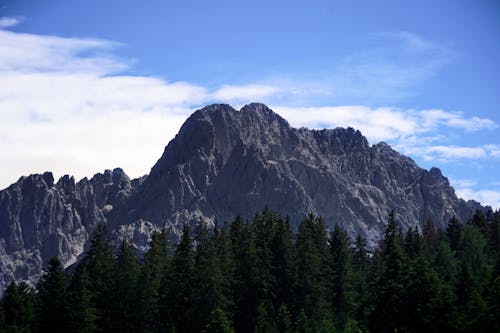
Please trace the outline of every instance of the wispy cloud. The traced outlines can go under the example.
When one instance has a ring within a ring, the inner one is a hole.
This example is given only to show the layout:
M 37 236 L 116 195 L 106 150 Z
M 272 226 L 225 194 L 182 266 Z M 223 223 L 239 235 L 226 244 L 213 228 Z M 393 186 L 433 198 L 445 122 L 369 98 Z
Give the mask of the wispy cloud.
M 13 27 L 21 23 L 24 19 L 23 17 L 0 17 L 0 29 L 3 29 Z
M 252 100 L 260 100 L 264 98 L 282 93 L 284 91 L 280 87 L 269 85 L 264 85 L 250 84 L 248 85 L 225 85 L 218 89 L 212 94 L 212 98 L 216 100 L 220 100 L 226 102 L 236 102 Z
M 429 145 L 441 140 L 442 136 L 428 135 L 443 127 L 457 128 L 472 132 L 477 131 L 496 128 L 497 124 L 489 119 L 474 117 L 467 117 L 460 113 L 437 110 L 407 110 L 389 107 L 373 108 L 365 106 L 308 107 L 275 106 L 274 108 L 296 126 L 301 126 L 313 128 L 336 127 L 353 127 L 360 130 L 373 144 L 382 141 L 391 141 L 398 144 L 403 148 L 409 149 L 414 146 Z M 481 149 L 496 153 L 495 146 L 481 147 Z M 446 150 L 444 146 L 436 146 L 432 149 L 437 152 Z M 415 149 L 414 153 L 423 153 L 423 151 Z M 455 147 L 455 151 L 460 151 L 461 147 Z M 449 147 L 451 152 L 453 147 Z
M 153 165 L 165 145 L 173 136 L 194 107 L 210 98 L 206 88 L 185 82 L 168 82 L 158 78 L 120 74 L 130 66 L 130 62 L 114 56 L 113 50 L 121 45 L 108 40 L 70 38 L 16 33 L 0 29 L 0 142 L 0 187 L 4 187 L 23 174 L 53 170 L 56 175 L 71 173 L 78 177 L 90 175 L 96 171 L 121 165 L 133 176 L 139 176 L 149 171 L 144 167 Z
M 133 65 L 133 61 L 115 56 L 122 44 L 112 41 L 90 38 L 72 38 L 18 33 L 0 29 L 0 147 L 0 187 L 7 186 L 21 175 L 52 170 L 57 176 L 67 173 L 80 177 L 91 175 L 97 171 L 118 166 L 122 167 L 133 177 L 147 173 L 162 151 L 165 144 L 172 139 L 188 115 L 198 107 L 214 101 L 244 104 L 253 101 L 264 101 L 296 127 L 306 126 L 311 128 L 356 127 L 373 143 L 387 140 L 405 153 L 433 160 L 500 157 L 500 147 L 496 144 L 468 147 L 449 144 L 441 133 L 443 128 L 469 132 L 495 129 L 498 125 L 491 120 L 440 109 L 410 110 L 388 107 L 375 108 L 361 105 L 301 107 L 315 99 L 336 98 L 331 86 L 322 82 L 306 82 L 282 79 L 215 87 L 207 87 L 187 82 L 170 82 L 158 77 L 128 75 L 127 71 Z M 380 79 L 394 69 L 376 65 L 386 62 L 381 55 L 374 63 L 367 63 L 369 76 L 357 78 L 364 82 L 363 89 L 385 84 L 372 76 L 380 69 Z M 404 46 L 397 52 L 406 52 L 405 48 L 420 52 L 432 49 L 428 42 L 413 35 L 401 36 Z M 416 74 L 403 71 L 399 78 L 403 83 Z M 365 58 L 361 57 L 354 69 L 361 71 Z M 474 194 L 470 187 L 463 186 L 463 195 Z
M 397 102 L 405 98 L 418 94 L 418 88 L 421 84 L 434 76 L 445 66 L 453 61 L 456 57 L 454 51 L 446 46 L 431 42 L 421 37 L 405 31 L 397 32 L 370 34 L 366 39 L 363 51 L 344 56 L 338 66 L 334 67 L 329 75 L 331 84 L 337 97 L 354 97 L 365 101 L 384 102 Z
M 487 189 L 481 190 L 475 190 L 471 188 L 465 187 L 463 188 L 456 188 L 456 192 L 457 196 L 465 200 L 474 200 L 480 202 L 484 205 L 490 205 L 494 211 L 500 209 L 500 191 L 496 190 Z

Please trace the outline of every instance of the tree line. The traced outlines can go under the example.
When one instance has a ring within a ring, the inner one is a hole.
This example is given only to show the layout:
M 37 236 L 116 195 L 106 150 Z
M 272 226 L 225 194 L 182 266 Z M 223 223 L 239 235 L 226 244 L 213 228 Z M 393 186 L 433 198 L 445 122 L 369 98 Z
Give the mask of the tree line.
M 390 212 L 383 236 L 375 249 L 371 252 L 362 236 L 351 240 L 346 231 L 337 225 L 330 232 L 320 217 L 310 214 L 293 233 L 288 220 L 265 209 L 246 222 L 239 215 L 233 222 L 211 227 L 201 219 L 193 230 L 185 224 L 180 240 L 174 245 L 165 231 L 153 233 L 148 251 L 141 258 L 135 249 L 124 240 L 114 252 L 109 244 L 104 226 L 99 225 L 93 233 L 89 248 L 82 260 L 67 272 L 58 258 L 51 259 L 35 289 L 24 283 L 11 282 L 0 301 L 0 332 L 265 332 L 500 332 L 500 212 L 485 214 L 478 210 L 465 225 L 455 218 L 450 219 L 446 230 L 438 230 L 430 219 L 421 230 L 411 229 L 404 232 L 396 224 L 394 214 Z

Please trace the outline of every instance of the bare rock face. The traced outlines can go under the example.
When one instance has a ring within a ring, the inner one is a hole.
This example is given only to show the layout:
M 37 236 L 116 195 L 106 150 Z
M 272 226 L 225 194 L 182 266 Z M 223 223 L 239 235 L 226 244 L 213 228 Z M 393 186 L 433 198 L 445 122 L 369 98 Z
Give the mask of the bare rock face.
M 76 183 L 72 177 L 64 176 L 55 183 L 51 173 L 20 178 L 18 182 L 0 192 L 0 292 L 14 278 L 36 281 L 43 266 L 51 256 L 58 255 L 66 265 L 73 263 L 83 251 L 95 225 L 103 222 L 114 239 L 128 238 L 141 251 L 146 250 L 150 236 L 154 231 L 165 227 L 174 233 L 179 232 L 184 223 L 196 223 L 200 217 L 213 222 L 231 220 L 239 213 L 247 219 L 266 206 L 278 213 L 288 214 L 294 228 L 310 212 L 321 215 L 328 227 L 340 223 L 353 237 L 360 233 L 373 245 L 381 236 L 390 210 L 394 210 L 398 221 L 403 228 L 421 226 L 429 217 L 442 229 L 453 214 L 466 221 L 476 209 L 482 209 L 479 203 L 458 199 L 448 181 L 436 167 L 428 171 L 418 167 L 413 160 L 400 154 L 384 142 L 371 146 L 360 132 L 350 128 L 320 130 L 294 129 L 285 120 L 262 104 L 250 104 L 237 111 L 228 105 L 214 104 L 193 113 L 168 145 L 148 176 L 132 181 L 119 169 L 98 174 L 89 180 L 85 178 Z
M 238 111 L 227 105 L 214 104 L 195 112 L 185 123 L 176 137 L 171 141 L 145 181 L 120 209 L 115 210 L 111 219 L 116 224 L 128 225 L 140 221 L 148 221 L 157 226 L 178 226 L 203 218 L 215 221 L 232 220 L 237 212 L 248 219 L 265 206 L 274 211 L 288 214 L 294 227 L 311 211 L 321 215 L 328 226 L 339 223 L 353 236 L 360 234 L 374 244 L 382 233 L 390 210 L 394 210 L 400 224 L 405 228 L 422 225 L 429 218 L 442 228 L 454 214 L 466 221 L 479 205 L 458 199 L 448 181 L 436 167 L 428 171 L 418 167 L 413 160 L 396 152 L 388 144 L 380 143 L 370 147 L 366 139 L 360 132 L 350 128 L 323 130 L 294 129 L 285 120 L 262 104 L 250 104 Z
M 85 245 L 97 223 L 106 223 L 107 215 L 118 202 L 122 202 L 132 191 L 131 181 L 120 168 L 112 171 L 107 170 L 102 174 L 97 174 L 90 180 L 85 178 L 76 183 L 73 177 L 64 176 L 54 183 L 53 175 L 49 172 L 22 177 L 14 184 L 0 192 L 0 292 L 6 287 L 12 279 L 36 282 L 44 266 L 51 257 L 59 256 L 64 264 L 69 265 L 75 262 L 84 249 Z

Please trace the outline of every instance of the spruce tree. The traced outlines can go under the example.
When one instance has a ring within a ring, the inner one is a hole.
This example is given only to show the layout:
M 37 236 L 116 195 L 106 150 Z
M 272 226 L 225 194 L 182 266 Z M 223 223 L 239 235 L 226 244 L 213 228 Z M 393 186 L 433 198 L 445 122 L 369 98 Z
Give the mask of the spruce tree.
M 350 245 L 350 240 L 346 232 L 337 224 L 330 236 L 329 243 L 331 258 L 331 274 L 329 280 L 329 287 L 333 312 L 336 318 L 338 330 L 343 331 L 346 323 L 347 323 L 353 311 L 354 301 L 352 262 L 352 251 Z
M 168 325 L 172 325 L 180 332 L 194 332 L 192 317 L 193 317 L 194 301 L 193 287 L 194 283 L 194 255 L 192 239 L 190 235 L 189 225 L 185 224 L 183 230 L 181 240 L 176 249 L 173 257 L 171 274 L 168 279 L 168 295 L 167 302 L 168 306 L 167 311 L 167 317 L 169 321 Z
M 165 316 L 162 316 L 162 307 L 167 305 L 161 302 L 162 295 L 165 291 L 163 285 L 166 278 L 168 262 L 167 259 L 168 249 L 167 236 L 164 230 L 160 232 L 153 232 L 148 250 L 144 256 L 144 263 L 138 284 L 139 292 L 138 312 L 141 318 L 139 325 L 144 332 L 158 332 L 162 326 L 167 324 Z M 128 263 L 129 271 L 127 279 L 134 280 L 134 263 Z M 134 297 L 132 288 L 130 297 Z
M 68 279 L 64 271 L 61 261 L 56 257 L 49 259 L 49 264 L 41 278 L 37 286 L 38 292 L 37 296 L 39 300 L 37 312 L 38 314 L 38 332 L 67 332 L 69 319 L 68 314 L 69 307 L 67 290 L 68 286 Z
M 318 329 L 326 321 L 331 321 L 331 315 L 330 304 L 327 297 L 329 269 L 331 261 L 327 243 L 326 229 L 322 219 L 310 213 L 309 217 L 302 221 L 298 229 L 296 245 L 297 285 L 297 308 L 303 309 L 309 321 L 309 326 L 313 329 Z
M 35 302 L 35 296 L 33 290 L 24 281 L 17 284 L 13 280 L 3 293 L 0 303 L 0 331 L 11 332 L 29 332 L 33 331 L 35 316 L 34 310 Z
M 114 272 L 115 270 L 114 264 L 115 262 L 106 235 L 106 231 L 103 225 L 99 223 L 96 227 L 91 238 L 89 250 L 87 252 L 84 262 L 87 266 L 87 270 L 90 280 L 90 291 L 94 298 L 93 302 L 97 311 L 98 321 L 97 325 L 100 330 L 107 331 L 112 331 L 114 325 L 110 320 L 114 305 L 114 301 L 113 296 L 115 288 Z
M 87 333 L 97 332 L 97 322 L 98 318 L 97 311 L 93 303 L 94 297 L 91 291 L 91 281 L 86 266 L 79 262 L 73 274 L 68 291 L 69 307 L 69 322 L 68 327 L 70 332 Z
M 116 284 L 115 291 L 113 297 L 114 301 L 113 314 L 112 319 L 114 330 L 125 333 L 128 332 L 137 332 L 140 321 L 138 317 L 140 313 L 139 289 L 139 284 L 147 281 L 140 281 L 141 269 L 135 253 L 135 249 L 123 239 L 120 245 L 115 261 L 115 265 L 116 269 L 114 277 Z
M 453 216 L 449 221 L 446 230 L 446 234 L 447 234 L 451 250 L 456 252 L 458 249 L 461 237 L 462 229 L 462 225 L 459 220 L 456 216 Z
M 402 306 L 401 295 L 404 295 L 404 274 L 406 269 L 405 260 L 405 255 L 402 246 L 401 233 L 396 223 L 394 212 L 390 212 L 389 220 L 384 233 L 384 237 L 381 243 L 381 266 L 377 277 L 375 306 L 370 319 L 370 330 L 382 332 L 387 332 L 397 330 L 401 330 Z
M 254 236 L 249 225 L 243 222 L 243 219 L 238 215 L 231 225 L 230 230 L 230 234 L 231 244 L 234 262 L 234 270 L 233 279 L 234 283 L 233 292 L 233 297 L 235 304 L 234 323 L 235 331 L 240 332 L 253 333 L 253 320 L 256 312 L 258 299 L 256 294 L 255 287 L 256 283 L 255 279 L 257 266 L 256 252 Z

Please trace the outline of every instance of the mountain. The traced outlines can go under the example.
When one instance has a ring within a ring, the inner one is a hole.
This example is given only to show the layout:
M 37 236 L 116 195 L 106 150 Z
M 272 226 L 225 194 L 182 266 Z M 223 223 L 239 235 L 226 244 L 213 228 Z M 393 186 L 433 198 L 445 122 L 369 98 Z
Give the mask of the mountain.
M 309 211 L 321 215 L 328 226 L 339 223 L 353 236 L 361 234 L 373 245 L 381 235 L 390 210 L 394 210 L 399 224 L 404 228 L 420 226 L 430 217 L 441 229 L 454 214 L 465 221 L 481 206 L 475 202 L 458 199 L 448 181 L 436 167 L 425 171 L 408 157 L 400 154 L 384 142 L 371 146 L 361 133 L 351 128 L 316 130 L 292 128 L 287 121 L 262 104 L 245 105 L 239 112 L 228 105 L 214 104 L 197 111 L 190 116 L 170 143 L 147 177 L 131 181 L 120 168 L 77 181 L 66 175 L 55 184 L 51 173 L 20 178 L 18 182 L 0 192 L 0 289 L 4 288 L 12 277 L 36 280 L 42 267 L 51 256 L 58 255 L 66 265 L 72 264 L 82 252 L 94 226 L 101 222 L 106 224 L 114 239 L 129 238 L 140 251 L 145 249 L 150 234 L 163 226 L 177 233 L 184 223 L 192 223 L 201 218 L 214 222 L 232 220 L 238 212 L 247 219 L 266 206 L 273 211 L 288 214 L 294 228 Z

